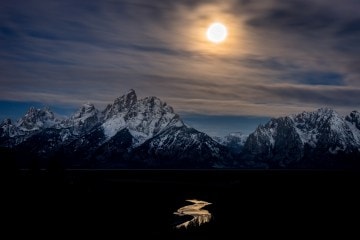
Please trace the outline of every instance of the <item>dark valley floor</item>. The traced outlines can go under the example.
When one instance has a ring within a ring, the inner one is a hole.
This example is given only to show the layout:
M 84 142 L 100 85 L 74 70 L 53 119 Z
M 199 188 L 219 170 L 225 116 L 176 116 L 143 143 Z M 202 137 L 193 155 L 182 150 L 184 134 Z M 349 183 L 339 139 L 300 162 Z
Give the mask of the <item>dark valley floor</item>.
M 35 172 L 29 171 L 21 171 L 9 174 L 2 182 L 3 209 L 9 210 L 6 223 L 34 233 L 43 229 L 50 229 L 54 232 L 73 234 L 72 231 L 83 236 L 98 234 L 117 236 L 130 233 L 134 236 L 142 235 L 162 237 L 171 237 L 175 239 L 212 239 L 216 234 L 225 234 L 223 239 L 231 239 L 232 233 L 242 237 L 251 234 L 256 237 L 265 232 L 271 236 L 285 234 L 284 229 L 305 233 L 337 230 L 330 228 L 349 222 L 356 213 L 359 199 L 357 192 L 360 175 L 358 172 L 340 171 L 253 171 L 225 170 L 134 170 L 102 171 L 75 171 L 52 172 L 44 171 Z M 196 228 L 178 230 L 174 228 L 182 219 L 172 213 L 184 205 L 186 199 L 198 199 L 213 203 L 206 208 L 213 214 L 213 219 L 208 223 Z M 327 225 L 326 229 L 322 229 L 322 224 Z

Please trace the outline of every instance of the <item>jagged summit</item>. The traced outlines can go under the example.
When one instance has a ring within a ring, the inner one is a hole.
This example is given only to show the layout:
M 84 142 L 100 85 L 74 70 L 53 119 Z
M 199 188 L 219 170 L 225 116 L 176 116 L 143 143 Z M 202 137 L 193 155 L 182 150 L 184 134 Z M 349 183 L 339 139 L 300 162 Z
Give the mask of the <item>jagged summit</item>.
M 288 116 L 290 118 L 294 120 L 295 121 L 300 121 L 303 119 L 307 119 L 311 121 L 324 121 L 329 118 L 333 117 L 337 118 L 341 118 L 341 116 L 334 110 L 330 108 L 320 108 L 316 110 L 311 112 L 307 112 L 305 111 L 299 114 L 295 114 Z
M 94 111 L 95 110 L 96 110 L 95 106 L 91 103 L 86 103 L 82 105 L 79 109 L 73 116 L 76 118 L 80 116 Z
M 55 118 L 55 116 L 48 106 L 42 109 L 37 109 L 33 107 L 31 107 L 25 115 L 25 116 L 19 119 L 16 125 L 20 130 L 27 131 L 33 131 L 52 126 L 56 124 L 59 120 Z
M 82 119 L 82 120 L 92 116 L 100 114 L 99 113 L 99 112 L 92 103 L 85 103 L 72 115 L 71 115 L 69 119 L 75 120 L 78 119 Z
M 110 138 L 114 136 L 118 131 L 124 128 L 128 129 L 138 144 L 142 143 L 146 140 L 154 136 L 167 127 L 174 125 L 178 126 L 182 126 L 183 122 L 177 114 L 175 114 L 173 108 L 156 97 L 148 97 L 138 100 L 134 90 L 130 90 L 124 95 L 116 99 L 113 104 L 108 106 L 104 111 L 105 121 L 102 126 L 107 137 Z
M 119 97 L 114 100 L 113 104 L 109 104 L 104 111 L 105 120 L 106 119 L 108 119 L 114 116 L 125 112 L 129 110 L 137 101 L 137 97 L 136 92 L 132 89 L 130 89 L 127 93 Z
M 133 89 L 131 89 L 123 95 L 115 99 L 113 103 L 108 105 L 103 111 L 99 111 L 92 103 L 84 103 L 76 112 L 66 119 L 61 120 L 57 119 L 52 111 L 47 107 L 43 109 L 30 108 L 27 113 L 14 124 L 9 121 L 2 123 L 3 135 L 9 137 L 15 137 L 18 135 L 28 135 L 46 128 L 54 127 L 59 130 L 63 140 L 72 139 L 71 135 L 80 135 L 96 126 L 101 126 L 101 127 L 108 139 L 112 137 L 122 129 L 127 128 L 133 136 L 136 143 L 139 144 L 159 133 L 167 127 L 174 126 L 182 126 L 184 125 L 179 116 L 174 112 L 173 108 L 158 98 L 153 96 L 138 100 L 136 93 Z M 17 141 L 18 144 L 26 138 Z
M 259 126 L 254 133 L 250 134 L 245 144 L 245 150 L 248 154 L 252 158 L 267 162 L 273 166 L 282 167 L 291 165 L 298 166 L 302 164 L 306 167 L 304 159 L 316 161 L 326 161 L 326 159 L 333 159 L 333 155 L 340 154 L 351 154 L 360 150 L 360 148 L 358 140 L 360 136 L 358 131 L 351 127 L 351 123 L 332 109 L 328 108 L 322 108 L 312 112 L 305 112 L 284 117 L 271 119 L 267 124 Z M 335 164 L 329 160 L 328 164 Z
M 71 130 L 71 134 L 78 135 L 88 130 L 89 130 L 99 123 L 102 117 L 98 109 L 96 109 L 94 105 L 90 103 L 85 103 L 72 115 L 67 119 L 64 120 L 59 124 L 56 127 L 60 129 L 66 128 Z
M 21 157 L 21 166 L 25 167 L 29 166 L 23 160 L 30 156 L 34 159 L 40 159 L 45 163 L 55 156 L 60 156 L 65 165 L 72 168 L 126 168 L 130 167 L 181 168 L 240 167 L 252 168 L 256 167 L 267 168 L 309 168 L 360 167 L 360 113 L 356 110 L 345 117 L 341 116 L 331 108 L 323 108 L 310 112 L 305 112 L 272 119 L 264 125 L 259 125 L 255 131 L 248 136 L 239 132 L 232 133 L 222 138 L 211 137 L 184 124 L 180 117 L 171 106 L 154 96 L 139 99 L 133 89 L 117 98 L 101 112 L 92 103 L 85 103 L 76 112 L 66 119 L 59 120 L 49 108 L 40 109 L 30 108 L 26 114 L 15 123 L 8 119 L 3 120 L 0 125 L 0 147 L 11 148 Z

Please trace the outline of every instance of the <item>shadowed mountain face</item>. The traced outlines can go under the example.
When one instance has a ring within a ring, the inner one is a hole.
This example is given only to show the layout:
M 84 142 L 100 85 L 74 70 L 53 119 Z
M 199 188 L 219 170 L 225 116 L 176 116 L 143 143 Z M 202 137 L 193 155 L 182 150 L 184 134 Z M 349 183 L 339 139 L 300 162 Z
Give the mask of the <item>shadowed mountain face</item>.
M 67 119 L 63 120 L 55 119 L 54 115 L 49 109 L 39 110 L 33 109 L 16 123 L 6 120 L 1 123 L 1 146 L 15 149 L 22 166 L 29 167 L 26 163 L 26 156 L 30 156 L 46 167 L 47 162 L 55 160 L 60 161 L 65 167 L 76 168 L 199 168 L 211 168 L 215 166 L 225 166 L 231 158 L 226 148 L 207 135 L 185 125 L 181 119 L 170 106 L 155 97 L 147 97 L 143 99 L 138 99 L 134 90 L 130 90 L 129 92 L 118 98 L 103 111 L 99 111 L 91 104 L 84 104 L 77 112 Z M 24 122 L 29 123 L 24 129 Z
M 259 126 L 248 138 L 244 147 L 244 155 L 241 157 L 251 165 L 257 164 L 260 166 L 265 166 L 275 168 L 329 168 L 359 166 L 360 134 L 360 129 L 357 125 L 356 112 L 353 112 L 348 116 L 344 118 L 331 109 L 324 108 L 313 112 L 305 112 L 295 115 L 273 119 L 264 126 Z
M 185 126 L 178 127 L 177 125 L 172 127 L 168 128 L 159 134 L 145 142 L 142 145 L 135 149 L 135 155 L 140 157 L 140 159 L 146 159 L 151 165 L 169 167 L 174 166 L 180 168 L 206 168 L 231 166 L 231 161 L 230 163 L 231 156 L 226 147 L 219 144 L 206 134 Z
M 273 119 L 264 125 L 260 125 L 249 137 L 239 133 L 233 133 L 223 138 L 213 138 L 186 125 L 170 106 L 155 97 L 149 97 L 138 99 L 134 90 L 130 91 L 117 99 L 102 111 L 97 110 L 92 104 L 85 104 L 69 118 L 63 120 L 57 119 L 50 109 L 30 109 L 25 116 L 14 123 L 7 119 L 0 123 L 0 147 L 10 149 L 19 166 L 27 168 L 34 164 L 41 167 L 48 167 L 54 161 L 61 166 L 69 168 L 255 168 L 359 168 L 360 150 L 360 114 L 355 110 L 345 117 L 338 115 L 335 111 L 326 108 L 315 111 Z

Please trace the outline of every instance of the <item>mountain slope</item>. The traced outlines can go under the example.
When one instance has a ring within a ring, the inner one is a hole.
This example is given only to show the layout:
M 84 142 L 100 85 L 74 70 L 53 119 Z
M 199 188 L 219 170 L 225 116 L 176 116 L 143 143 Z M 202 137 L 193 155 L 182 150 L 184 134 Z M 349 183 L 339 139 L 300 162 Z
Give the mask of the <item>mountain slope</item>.
M 134 138 L 135 144 L 139 145 L 148 139 L 152 137 L 169 126 L 183 126 L 184 124 L 178 115 L 174 113 L 173 108 L 169 106 L 156 97 L 148 97 L 138 100 L 134 90 L 131 90 L 123 96 L 116 99 L 112 105 L 108 105 L 103 113 L 105 117 L 104 123 L 102 125 L 104 132 L 108 139 L 112 137 L 120 130 L 124 128 L 128 129 Z
M 134 90 L 130 90 L 125 94 L 117 98 L 102 111 L 97 110 L 94 105 L 87 103 L 67 119 L 59 120 L 49 108 L 40 109 L 30 108 L 26 114 L 16 122 L 6 119 L 0 123 L 0 148 L 6 152 L 11 152 L 11 158 L 17 159 L 18 166 L 23 168 L 57 166 L 68 168 L 223 168 L 355 168 L 360 168 L 360 113 L 355 110 L 344 118 L 331 109 L 323 108 L 313 112 L 308 112 L 272 119 L 266 125 L 260 125 L 249 137 L 237 132 L 221 138 L 213 138 L 184 124 L 179 115 L 175 113 L 172 107 L 155 97 L 138 98 Z
M 300 114 L 288 116 L 270 120 L 267 124 L 259 126 L 254 133 L 250 134 L 244 146 L 244 159 L 252 164 L 265 164 L 269 167 L 282 168 L 301 168 L 316 167 L 325 168 L 340 167 L 349 165 L 348 161 L 354 161 L 359 154 L 358 132 L 353 129 L 350 125 L 351 123 L 331 109 L 323 108 L 313 112 L 304 112 Z
M 149 166 L 156 167 L 163 166 L 167 167 L 188 168 L 206 168 L 230 166 L 230 155 L 226 148 L 213 140 L 212 138 L 205 134 L 187 126 L 172 126 L 159 134 L 148 140 L 135 150 L 135 156 L 147 162 Z
M 58 150 L 64 145 L 76 139 L 91 130 L 95 125 L 99 124 L 100 118 L 99 111 L 91 104 L 84 104 L 80 109 L 67 119 L 60 121 L 59 120 L 55 122 L 42 129 L 32 133 L 25 141 L 20 142 L 14 146 L 18 152 L 27 152 L 37 157 L 37 158 L 44 159 L 52 157 L 57 154 Z
M 248 137 L 248 135 L 244 134 L 241 132 L 233 132 L 235 133 L 231 133 L 223 137 L 214 137 L 213 139 L 220 144 L 228 148 L 232 153 L 236 154 L 240 154 Z
M 96 109 L 94 105 L 90 103 L 86 103 L 79 108 L 78 111 L 73 114 L 70 118 L 66 119 L 56 126 L 56 128 L 61 129 L 67 129 L 74 135 L 81 135 L 81 134 L 90 130 L 101 121 L 102 117 L 102 116 L 99 111 L 99 110 Z
M 36 109 L 31 107 L 27 113 L 21 118 L 16 122 L 14 123 L 9 119 L 4 120 L 0 125 L 0 146 L 7 147 L 13 147 L 27 140 L 31 136 L 45 129 L 50 128 L 59 123 L 60 120 L 56 118 L 53 112 L 48 108 L 40 109 Z
M 222 166 L 230 161 L 225 161 L 228 153 L 225 147 L 219 144 L 205 134 L 186 126 L 181 119 L 174 111 L 172 107 L 155 97 L 147 97 L 139 100 L 134 90 L 130 90 L 125 94 L 117 98 L 102 111 L 98 111 L 92 104 L 86 103 L 70 117 L 61 121 L 55 118 L 53 113 L 49 109 L 39 110 L 31 108 L 28 113 L 15 124 L 8 120 L 1 123 L 1 132 L 0 145 L 15 149 L 21 159 L 21 165 L 26 166 L 26 155 L 37 161 L 43 167 L 55 160 L 64 167 L 73 168 L 144 168 L 149 167 L 170 168 L 174 167 L 191 168 Z

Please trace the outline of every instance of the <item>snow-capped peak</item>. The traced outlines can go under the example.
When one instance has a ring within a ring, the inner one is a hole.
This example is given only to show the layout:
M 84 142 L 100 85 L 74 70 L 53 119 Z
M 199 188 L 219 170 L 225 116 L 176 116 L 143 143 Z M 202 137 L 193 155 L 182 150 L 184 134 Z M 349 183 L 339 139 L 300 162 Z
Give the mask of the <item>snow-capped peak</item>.
M 84 130 L 88 130 L 95 126 L 95 125 L 99 123 L 100 119 L 101 119 L 99 111 L 97 110 L 93 104 L 89 103 L 85 103 L 69 118 L 61 122 L 58 126 L 60 128 L 71 128 L 73 133 L 73 134 L 77 135 L 84 131 Z
M 132 89 L 130 89 L 127 93 L 122 96 L 115 99 L 113 104 L 108 105 L 104 111 L 105 120 L 111 118 L 116 115 L 123 113 L 129 110 L 137 101 L 137 96 L 134 90 Z
M 321 108 L 313 112 L 304 112 L 297 115 L 293 115 L 289 118 L 295 123 L 295 128 L 299 135 L 302 142 L 305 143 L 309 143 L 315 147 L 319 137 L 319 132 L 328 134 L 339 140 L 344 147 L 346 145 L 345 141 L 350 130 L 347 124 L 342 116 L 332 109 L 328 108 Z
M 242 138 L 245 136 L 248 136 L 242 132 L 233 132 L 231 133 L 227 136 Z
M 238 131 L 240 132 L 234 132 L 230 133 L 227 135 L 223 137 L 214 137 L 214 140 L 221 144 L 226 145 L 230 142 L 237 142 L 243 144 L 246 140 L 248 136 L 247 134 L 243 134 L 245 133 Z
M 169 125 L 184 126 L 179 116 L 175 114 L 173 108 L 155 97 L 147 97 L 140 100 L 131 108 L 126 116 L 127 125 L 130 130 L 146 134 L 149 137 L 151 137 L 159 132 Z
M 19 129 L 23 131 L 33 131 L 45 128 L 50 127 L 56 124 L 59 120 L 55 118 L 54 113 L 47 107 L 43 109 L 37 109 L 33 107 L 31 107 L 25 115 L 25 116 L 18 120 L 17 124 L 16 124 Z
M 355 151 L 358 147 L 360 140 L 360 135 L 355 132 L 356 128 L 351 126 L 352 125 L 335 111 L 329 108 L 322 108 L 312 112 L 305 112 L 298 114 L 273 119 L 263 126 L 259 126 L 254 133 L 250 135 L 245 145 L 248 151 L 255 155 L 263 157 L 273 158 L 275 153 L 277 159 L 283 159 L 280 161 L 298 161 L 306 154 L 310 154 L 310 152 L 322 151 L 321 154 L 325 152 L 331 154 L 335 154 L 341 151 L 346 153 Z M 290 153 L 291 158 L 288 157 Z
M 289 116 L 292 120 L 296 122 L 301 123 L 305 121 L 309 121 L 315 124 L 318 123 L 322 123 L 320 122 L 325 121 L 328 119 L 332 117 L 340 117 L 337 112 L 336 113 L 333 109 L 327 108 L 320 108 L 315 111 L 311 112 L 307 112 L 305 111 L 299 114 L 294 114 Z
M 120 130 L 124 128 L 128 128 L 130 132 L 138 142 L 139 144 L 150 138 L 164 129 L 169 126 L 183 126 L 184 124 L 178 115 L 174 113 L 173 108 L 156 97 L 148 97 L 138 100 L 134 90 L 130 90 L 129 92 L 115 100 L 113 104 L 108 106 L 104 111 L 105 121 L 102 125 L 105 133 L 109 138 L 115 135 Z
M 89 103 L 86 103 L 82 105 L 79 110 L 72 115 L 71 118 L 74 119 L 82 118 L 89 115 L 93 115 L 97 113 L 98 111 L 93 104 Z

